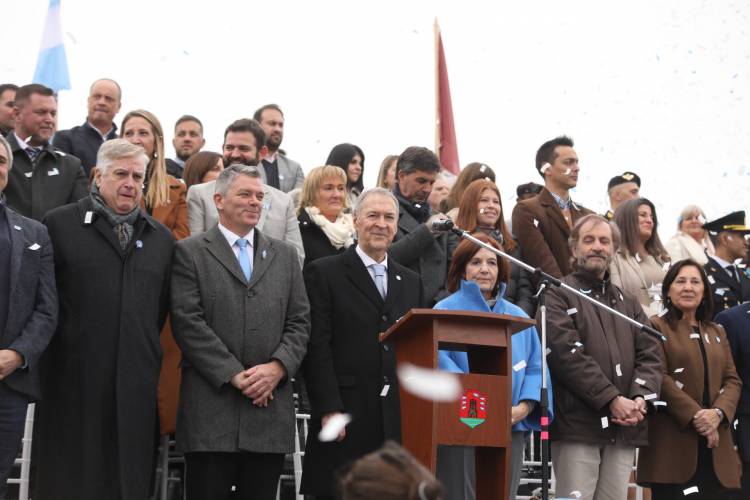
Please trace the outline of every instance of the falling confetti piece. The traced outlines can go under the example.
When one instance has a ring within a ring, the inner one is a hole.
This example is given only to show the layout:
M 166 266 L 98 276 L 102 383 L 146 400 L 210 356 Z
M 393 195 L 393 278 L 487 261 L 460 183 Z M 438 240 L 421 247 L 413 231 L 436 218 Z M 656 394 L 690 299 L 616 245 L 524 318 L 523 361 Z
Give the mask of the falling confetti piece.
M 329 418 L 325 425 L 318 434 L 319 441 L 324 442 L 330 442 L 336 440 L 341 432 L 351 421 L 351 417 L 349 414 L 339 413 Z
M 621 365 L 618 363 L 615 368 L 617 376 L 620 377 L 622 376 Z
M 525 360 L 521 360 L 513 366 L 514 371 L 517 372 L 521 370 L 527 366 L 526 362 Z
M 644 400 L 648 401 L 657 398 L 657 394 L 656 393 L 652 393 L 644 396 Z
M 686 496 L 695 493 L 699 493 L 699 490 L 697 486 L 693 486 L 683 490 L 683 494 Z
M 567 314 L 570 316 L 577 313 L 577 309 L 575 308 L 569 308 L 571 309 L 567 309 Z
M 643 379 L 639 378 L 636 378 L 635 381 L 638 385 L 644 386 L 646 383 Z
M 676 386 L 681 390 L 683 389 L 684 385 L 683 383 L 679 381 L 675 381 Z
M 681 368 L 676 368 L 674 371 L 674 373 L 681 373 L 685 370 L 684 369 L 683 367 L 679 367 Z
M 443 371 L 436 371 L 415 366 L 415 365 L 404 363 L 398 367 L 398 377 L 404 390 L 418 397 L 428 400 L 444 402 L 455 401 L 460 397 L 462 388 L 461 383 L 458 377 L 455 373 Z
M 601 425 L 603 429 L 605 429 L 609 427 L 608 416 L 607 418 L 606 416 L 601 418 Z

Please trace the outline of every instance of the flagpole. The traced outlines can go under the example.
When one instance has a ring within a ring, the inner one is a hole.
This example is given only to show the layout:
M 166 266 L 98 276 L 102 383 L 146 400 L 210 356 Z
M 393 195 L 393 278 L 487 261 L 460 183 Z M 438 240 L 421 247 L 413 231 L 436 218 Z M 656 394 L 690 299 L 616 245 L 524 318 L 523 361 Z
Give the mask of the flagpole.
M 439 56 L 440 30 L 438 19 L 436 16 L 434 22 L 434 71 L 435 93 L 435 154 L 440 158 L 440 140 L 441 136 L 440 111 L 440 84 L 439 65 L 440 67 Z

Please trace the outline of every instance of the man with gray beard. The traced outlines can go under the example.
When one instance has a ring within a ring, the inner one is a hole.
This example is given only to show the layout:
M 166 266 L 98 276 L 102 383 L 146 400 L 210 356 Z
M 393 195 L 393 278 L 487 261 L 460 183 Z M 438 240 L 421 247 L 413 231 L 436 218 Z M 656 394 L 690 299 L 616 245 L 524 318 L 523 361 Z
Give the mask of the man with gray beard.
M 555 418 L 550 429 L 553 464 L 557 480 L 556 491 L 560 497 L 577 497 L 583 500 L 626 500 L 628 479 L 633 464 L 635 447 L 647 445 L 646 402 L 657 400 L 661 382 L 661 368 L 657 340 L 621 319 L 577 296 L 553 287 L 547 295 L 548 361 L 553 385 Z M 608 268 L 620 239 L 618 228 L 599 215 L 587 215 L 577 221 L 571 233 L 569 244 L 574 259 L 573 272 L 561 280 L 598 301 L 642 323 L 648 322 L 637 300 L 610 283 Z

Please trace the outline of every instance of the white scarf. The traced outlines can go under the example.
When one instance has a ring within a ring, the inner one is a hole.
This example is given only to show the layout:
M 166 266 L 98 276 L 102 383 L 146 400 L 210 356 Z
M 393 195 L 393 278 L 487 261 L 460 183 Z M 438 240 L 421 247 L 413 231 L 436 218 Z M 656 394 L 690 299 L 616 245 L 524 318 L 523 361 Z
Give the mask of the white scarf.
M 354 228 L 351 214 L 340 213 L 335 222 L 332 222 L 324 216 L 323 216 L 318 208 L 313 206 L 307 206 L 305 209 L 313 222 L 322 230 L 332 244 L 336 249 L 347 248 L 353 244 Z

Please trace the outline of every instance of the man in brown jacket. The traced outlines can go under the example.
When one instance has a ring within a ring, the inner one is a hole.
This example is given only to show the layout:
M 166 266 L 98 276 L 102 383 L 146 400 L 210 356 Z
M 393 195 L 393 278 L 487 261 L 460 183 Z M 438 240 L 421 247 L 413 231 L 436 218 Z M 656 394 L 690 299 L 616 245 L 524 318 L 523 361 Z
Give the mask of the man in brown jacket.
M 546 142 L 536 152 L 536 168 L 544 179 L 545 187 L 536 197 L 521 201 L 515 206 L 512 216 L 512 225 L 514 233 L 520 244 L 522 257 L 528 263 L 559 279 L 572 271 L 570 264 L 571 254 L 567 244 L 571 229 L 580 218 L 593 212 L 573 202 L 570 197 L 569 190 L 576 187 L 579 173 L 578 159 L 572 139 L 564 135 Z
M 661 372 L 658 340 L 583 299 L 563 290 L 552 288 L 547 296 L 548 360 L 553 388 L 555 419 L 551 426 L 552 458 L 557 480 L 556 491 L 558 497 L 575 497 L 581 500 L 626 500 L 629 474 L 633 465 L 635 447 L 647 444 L 646 401 L 658 400 L 661 381 Z M 571 233 L 570 248 L 576 260 L 574 272 L 563 278 L 564 282 L 597 300 L 644 324 L 648 321 L 638 301 L 609 282 L 609 264 L 619 242 L 619 231 L 600 215 L 587 215 L 577 222 Z

